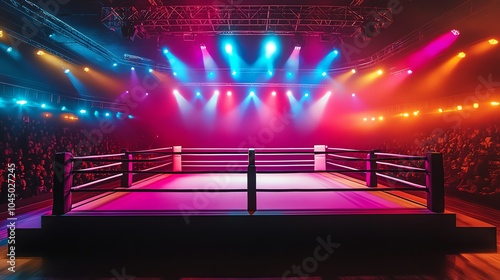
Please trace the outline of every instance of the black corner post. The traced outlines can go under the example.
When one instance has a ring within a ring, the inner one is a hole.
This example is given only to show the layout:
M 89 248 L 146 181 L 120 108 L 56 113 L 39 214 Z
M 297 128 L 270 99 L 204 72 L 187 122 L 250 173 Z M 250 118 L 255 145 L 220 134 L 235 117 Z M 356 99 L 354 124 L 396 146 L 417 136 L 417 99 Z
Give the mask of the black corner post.
M 71 162 L 72 154 L 65 152 L 63 153 L 56 153 L 54 157 L 54 162 L 53 169 L 54 167 L 53 184 L 53 202 L 52 215 L 62 215 L 70 211 L 72 206 L 72 194 L 71 196 L 72 178 L 71 170 L 72 168 L 72 160 Z
M 425 163 L 427 173 L 426 177 L 427 197 L 427 209 L 433 212 L 439 213 L 444 212 L 445 208 L 444 187 L 444 177 L 443 158 L 441 153 L 428 153 L 427 156 L 426 165 Z
M 132 169 L 133 171 L 133 162 L 131 162 L 132 158 L 132 154 L 128 153 L 129 152 L 123 149 L 120 152 L 125 154 L 122 156 L 122 160 L 124 160 L 121 165 L 121 170 L 123 174 L 121 178 L 121 187 L 127 187 L 127 188 L 131 187 L 133 178 Z
M 247 182 L 247 207 L 248 213 L 253 214 L 256 210 L 256 177 L 255 154 L 255 150 L 253 149 L 249 149 L 248 154 L 248 159 Z
M 376 159 L 377 157 L 375 153 L 378 151 L 374 150 L 367 154 L 366 169 L 370 171 L 366 171 L 366 186 L 371 187 L 377 187 L 378 184 L 376 171 L 377 167 Z

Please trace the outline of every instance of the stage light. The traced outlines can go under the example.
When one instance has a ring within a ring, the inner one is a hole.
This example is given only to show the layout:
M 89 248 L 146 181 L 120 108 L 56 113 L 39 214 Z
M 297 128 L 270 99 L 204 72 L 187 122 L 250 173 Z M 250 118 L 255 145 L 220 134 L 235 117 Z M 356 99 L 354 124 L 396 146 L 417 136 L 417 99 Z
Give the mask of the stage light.
M 27 102 L 26 100 L 18 100 L 20 101 L 16 101 L 16 104 L 20 105 L 24 105 L 28 103 Z
M 134 71 L 135 69 L 135 67 L 131 67 L 131 70 Z
M 225 49 L 226 53 L 231 54 L 232 54 L 233 50 L 233 46 L 231 44 L 227 43 L 225 46 Z
M 110 115 L 110 113 L 108 112 L 104 114 L 106 115 L 104 116 L 109 117 Z
M 408 70 L 407 72 L 410 76 L 413 72 L 412 70 Z
M 128 94 L 130 92 L 128 90 L 124 92 Z
M 84 70 L 85 72 L 89 72 L 91 70 L 87 67 L 85 67 Z
M 292 95 L 292 92 L 291 91 L 287 91 L 287 95 L 290 96 Z
M 207 49 L 206 48 L 206 45 L 204 44 L 200 44 L 200 48 L 203 50 Z
M 326 72 L 322 72 L 322 76 L 324 77 L 328 74 Z
M 86 114 L 88 112 L 84 109 L 81 109 L 79 112 L 82 114 Z
M 55 33 L 51 33 L 49 36 L 49 38 L 52 38 L 56 36 L 56 34 Z
M 461 35 L 460 34 L 460 32 L 458 30 L 454 29 L 450 31 L 452 32 L 451 33 L 455 36 Z
M 273 91 L 272 94 L 272 96 L 276 96 L 276 91 Z
M 131 119 L 135 118 L 131 115 L 128 115 L 129 120 L 130 119 Z
M 478 107 L 479 109 L 479 104 L 478 103 L 474 103 L 473 106 L 473 108 L 477 109 Z
M 408 113 L 404 113 L 403 115 L 404 117 L 408 117 L 410 115 Z
M 46 108 L 46 104 L 41 104 L 41 108 Z
M 352 93 L 351 96 L 354 97 L 357 95 L 354 93 Z
M 196 92 L 196 96 L 200 96 L 202 94 L 200 92 Z
M 374 121 L 375 121 L 375 117 L 372 117 L 371 120 Z
M 49 113 L 44 113 L 43 116 L 47 118 L 51 117 L 51 114 Z
M 146 93 L 146 96 L 150 95 L 148 94 L 150 93 Z
M 309 93 L 305 93 L 305 97 L 308 97 L 309 95 Z
M 150 73 L 152 73 L 154 70 L 150 68 L 148 71 Z
M 44 52 L 40 50 L 36 53 L 36 54 L 40 56 L 44 54 Z
M 363 117 L 363 121 L 367 122 L 365 121 L 369 120 L 365 117 L 364 119 Z
M 458 109 L 459 111 L 463 109 L 464 108 L 460 105 L 458 105 L 457 107 L 457 111 Z
M 215 90 L 214 93 L 214 95 L 217 95 L 215 96 L 219 95 L 219 91 L 217 90 Z
M 177 72 L 173 72 L 173 75 L 176 76 L 177 76 Z
M 500 104 L 500 102 L 496 102 L 495 101 L 491 102 L 491 105 L 494 106 L 499 106 Z
M 294 49 L 295 49 L 295 51 L 301 50 L 301 46 L 300 45 L 296 45 Z
M 441 109 L 440 107 L 438 110 L 439 113 L 442 113 L 443 111 L 442 107 Z
M 335 55 L 338 55 L 339 51 L 335 49 L 333 52 Z
M 351 73 L 355 74 L 357 72 L 356 69 L 352 69 L 351 72 Z
M 113 63 L 112 66 L 115 67 L 119 65 L 117 63 Z
M 64 72 L 65 74 L 66 72 L 66 74 L 70 72 L 70 70 L 69 69 L 65 69 Z
M 293 74 L 291 72 L 288 72 L 287 74 L 290 78 Z
M 250 95 L 252 98 L 255 94 L 255 92 L 254 91 L 250 91 Z
M 61 109 L 62 111 L 66 111 L 68 109 L 64 106 L 62 106 Z
M 464 52 L 460 52 L 458 55 L 459 58 L 463 58 L 467 56 L 466 55 Z
M 8 47 L 7 50 L 7 52 L 10 52 L 8 53 L 12 52 L 13 48 L 12 47 Z
M 419 111 L 414 111 L 413 114 L 414 116 L 418 116 L 419 115 Z
M 165 48 L 163 50 L 164 55 L 165 54 L 169 53 L 169 50 Z
M 232 74 L 234 77 L 237 73 L 234 69 L 231 74 Z
M 383 116 L 379 116 L 378 120 L 381 121 L 385 120 L 384 119 L 384 117 Z
M 276 52 L 277 48 L 276 43 L 272 42 L 268 42 L 266 45 L 265 49 L 266 51 L 266 57 L 268 58 L 270 57 Z
M 232 94 L 231 90 L 230 92 L 229 90 L 227 93 L 227 96 L 231 96 Z
M 331 96 L 332 92 L 330 91 L 329 90 L 326 94 L 327 96 Z
M 489 41 L 488 39 L 489 44 L 494 45 L 498 44 L 498 40 L 494 39 L 490 39 Z
M 0 38 L 3 37 L 3 32 L 4 31 L 0 30 Z
M 383 74 L 383 70 L 379 69 L 377 72 L 378 75 L 382 75 Z
M 268 75 L 271 76 L 273 76 L 273 72 L 272 71 L 268 71 Z
M 173 89 L 173 93 L 174 95 L 178 95 L 179 93 L 179 92 L 176 88 L 174 91 Z
M 94 116 L 97 117 L 99 116 L 99 112 L 97 111 L 98 110 L 94 111 Z

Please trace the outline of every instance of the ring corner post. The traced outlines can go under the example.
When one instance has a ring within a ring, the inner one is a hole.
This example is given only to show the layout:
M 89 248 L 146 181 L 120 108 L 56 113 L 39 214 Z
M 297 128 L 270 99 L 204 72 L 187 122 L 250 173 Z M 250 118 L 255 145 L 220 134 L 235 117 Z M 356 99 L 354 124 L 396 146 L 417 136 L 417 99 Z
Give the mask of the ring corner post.
M 122 161 L 121 168 L 123 174 L 121 178 L 121 187 L 123 187 L 130 188 L 133 182 L 133 176 L 132 171 L 133 169 L 132 154 L 128 153 L 128 151 L 122 148 L 121 153 L 125 153 L 122 157 L 123 163 Z
M 377 187 L 378 183 L 376 171 L 377 167 L 376 157 L 377 158 L 376 152 L 378 151 L 374 150 L 367 154 L 366 170 L 367 169 L 368 170 L 366 173 L 366 186 L 371 187 Z
M 314 145 L 314 171 L 326 171 L 326 145 Z
M 56 153 L 54 156 L 54 174 L 53 183 L 54 181 L 53 190 L 53 200 L 52 215 L 62 215 L 71 211 L 72 205 L 72 195 L 71 191 L 72 185 L 72 174 L 71 172 L 73 163 L 72 162 L 72 155 L 66 151 L 62 153 Z
M 182 170 L 182 154 L 181 156 L 182 151 L 182 147 L 180 146 L 173 146 L 173 172 L 181 172 Z
M 427 154 L 427 158 L 425 163 L 426 171 L 427 203 L 427 209 L 431 211 L 436 213 L 440 213 L 444 212 L 445 208 L 444 185 L 444 175 L 443 160 L 442 153 L 433 152 Z
M 256 177 L 255 154 L 255 149 L 249 149 L 248 152 L 248 159 L 247 182 L 247 207 L 248 213 L 253 214 L 256 210 L 256 199 L 257 201 L 256 192 Z

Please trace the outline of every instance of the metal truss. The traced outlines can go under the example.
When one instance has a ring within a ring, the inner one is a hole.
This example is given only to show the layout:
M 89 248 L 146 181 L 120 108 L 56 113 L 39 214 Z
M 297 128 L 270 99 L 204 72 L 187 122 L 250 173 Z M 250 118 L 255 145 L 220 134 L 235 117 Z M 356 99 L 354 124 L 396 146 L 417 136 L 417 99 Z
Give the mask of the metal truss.
M 353 37 L 359 34 L 368 22 L 375 22 L 374 26 L 387 27 L 392 23 L 392 10 L 387 8 L 360 6 L 363 1 L 359 0 L 354 0 L 350 6 L 301 5 L 209 5 L 159 6 L 159 1 L 151 0 L 152 6 L 142 7 L 103 7 L 101 13 L 101 20 L 104 25 L 113 30 L 124 27 L 134 27 L 137 35 L 148 38 L 166 35 L 187 34 L 202 34 L 209 35 L 232 34 L 243 35 L 266 34 L 289 35 L 300 34 L 312 36 L 331 35 L 342 37 Z

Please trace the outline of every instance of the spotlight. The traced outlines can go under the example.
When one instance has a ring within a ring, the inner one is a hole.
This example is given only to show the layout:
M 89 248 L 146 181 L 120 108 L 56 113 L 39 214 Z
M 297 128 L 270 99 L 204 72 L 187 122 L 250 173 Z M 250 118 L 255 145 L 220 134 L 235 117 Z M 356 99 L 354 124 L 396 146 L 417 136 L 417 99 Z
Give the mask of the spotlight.
M 214 93 L 214 95 L 217 95 L 215 96 L 219 95 L 219 91 L 217 90 L 215 90 Z
M 491 102 L 491 105 L 494 106 L 499 106 L 500 104 L 500 102 L 496 102 L 495 101 Z
M 200 44 L 200 48 L 203 50 L 207 49 L 206 48 L 206 45 L 204 44 Z
M 355 74 L 357 72 L 356 69 L 352 69 L 351 72 L 351 73 Z
M 333 52 L 335 55 L 338 55 L 339 51 L 335 49 Z
M 146 96 L 150 95 L 148 94 L 150 93 L 146 93 Z
M 440 107 L 438 110 L 439 113 L 442 113 L 443 111 L 442 107 L 441 109 Z
M 289 89 L 289 91 L 287 91 L 287 95 L 290 96 L 292 95 L 292 93 Z
M 108 112 L 104 114 L 106 115 L 104 116 L 109 117 L 110 115 L 110 113 Z
M 3 37 L 3 32 L 4 31 L 0 30 L 0 38 Z
M 294 49 L 296 51 L 297 51 L 301 50 L 301 46 L 300 45 L 296 45 Z
M 232 72 L 233 77 L 234 76 L 238 73 L 234 70 Z
M 413 114 L 414 116 L 418 116 L 419 115 L 419 111 L 414 111 Z
M 329 90 L 326 94 L 327 96 L 331 96 L 332 92 L 330 91 Z
M 272 94 L 272 96 L 276 96 L 276 91 L 273 91 Z
M 308 97 L 309 95 L 309 93 L 305 93 L 305 97 Z
M 250 95 L 252 98 L 255 94 L 255 92 L 253 91 L 252 92 L 251 90 Z
M 135 67 L 131 67 L 131 70 L 134 71 L 135 69 Z
M 232 94 L 231 90 L 230 92 L 229 90 L 227 93 L 227 96 L 231 96 Z
M 70 70 L 69 69 L 65 69 L 64 72 L 65 74 L 66 72 L 66 74 L 70 72 Z
M 408 117 L 410 115 L 408 113 L 404 113 L 403 115 L 404 117 Z
M 273 72 L 269 70 L 268 73 L 269 76 L 273 76 Z
M 131 115 L 128 115 L 129 120 L 130 119 L 131 119 L 135 118 Z
M 498 44 L 498 40 L 494 39 L 490 39 L 489 41 L 488 39 L 489 44 L 494 45 Z
M 375 117 L 372 117 L 371 120 L 374 121 L 375 121 Z
M 412 70 L 408 70 L 407 72 L 410 76 L 413 72 Z
M 383 70 L 379 69 L 377 72 L 378 75 L 382 75 L 383 74 Z
M 81 109 L 79 112 L 82 114 L 86 114 L 87 111 L 85 109 Z
M 459 111 L 463 109 L 464 108 L 460 105 L 458 105 L 457 107 L 457 111 L 458 109 Z
M 164 55 L 165 54 L 169 53 L 169 50 L 165 48 L 163 50 Z
M 277 48 L 276 44 L 273 42 L 268 42 L 266 45 L 265 49 L 266 51 L 266 57 L 268 57 L 268 58 L 274 54 L 276 52 Z
M 41 108 L 46 108 L 46 104 L 41 104 Z
M 451 33 L 455 36 L 461 35 L 460 34 L 460 32 L 458 30 L 454 29 L 450 31 L 452 32 Z
M 479 109 L 479 104 L 478 103 L 474 103 L 473 106 L 473 108 L 477 109 L 478 107 Z
M 328 74 L 326 72 L 322 72 L 322 76 L 324 77 Z
M 40 56 L 44 54 L 44 52 L 40 50 L 36 53 L 36 54 Z
M 174 95 L 178 95 L 179 93 L 180 92 L 176 89 L 174 90 L 173 91 Z
M 84 70 L 85 72 L 89 72 L 91 70 L 87 67 L 85 67 Z
M 458 55 L 459 58 L 463 58 L 467 56 L 466 55 L 464 52 L 460 52 Z
M 13 48 L 12 47 L 8 47 L 7 50 L 7 52 L 10 52 L 8 53 L 12 52 Z
M 354 93 L 352 93 L 351 96 L 354 97 L 357 95 Z
M 150 73 L 152 73 L 154 70 L 150 68 L 148 71 Z
M 16 101 L 16 104 L 20 105 L 24 105 L 28 103 L 27 102 L 26 100 L 18 100 L 20 101 Z
M 173 75 L 176 76 L 177 76 L 177 72 L 173 72 Z
M 384 119 L 384 117 L 383 116 L 379 116 L 378 120 L 381 121 L 385 120 Z
M 113 63 L 112 66 L 115 67 L 119 64 L 116 63 Z
M 62 111 L 66 111 L 68 109 L 64 106 L 62 106 L 61 109 Z
M 225 45 L 225 49 L 226 53 L 231 54 L 232 54 L 233 50 L 233 48 L 231 44 L 228 43 Z
M 98 110 L 94 111 L 94 116 L 97 117 L 99 116 L 99 112 L 97 111 Z
M 365 121 L 369 120 L 365 117 L 364 119 L 363 117 L 363 121 L 367 122 Z
M 196 92 L 196 96 L 200 96 L 202 94 L 200 92 Z

